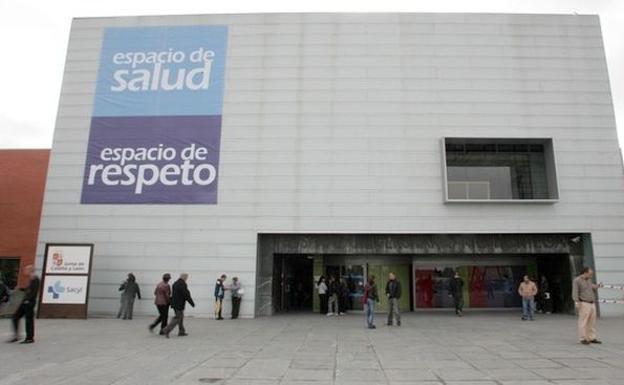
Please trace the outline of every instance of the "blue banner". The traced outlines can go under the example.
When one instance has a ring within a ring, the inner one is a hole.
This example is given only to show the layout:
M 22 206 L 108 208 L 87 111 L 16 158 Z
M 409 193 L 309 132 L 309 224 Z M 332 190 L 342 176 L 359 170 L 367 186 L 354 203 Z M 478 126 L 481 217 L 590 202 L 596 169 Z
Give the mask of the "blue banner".
M 83 184 L 82 203 L 196 203 L 213 204 L 217 202 L 217 187 L 227 34 L 227 26 L 170 26 L 164 27 L 109 28 L 104 32 Z

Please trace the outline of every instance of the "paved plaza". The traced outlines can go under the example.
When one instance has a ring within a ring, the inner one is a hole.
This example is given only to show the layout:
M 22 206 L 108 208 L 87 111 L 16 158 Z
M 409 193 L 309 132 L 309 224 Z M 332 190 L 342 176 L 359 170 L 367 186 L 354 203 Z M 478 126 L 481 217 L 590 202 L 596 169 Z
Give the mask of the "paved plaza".
M 37 343 L 33 345 L 2 344 L 0 351 L 0 384 L 129 384 L 151 384 L 306 385 L 345 384 L 512 385 L 580 384 L 605 385 L 624 384 L 624 319 L 606 318 L 599 321 L 599 335 L 606 344 L 585 346 L 576 343 L 575 318 L 571 316 L 541 316 L 534 322 L 522 322 L 516 313 L 469 313 L 461 319 L 444 312 L 405 314 L 402 328 L 384 326 L 382 314 L 377 318 L 377 330 L 365 330 L 362 314 L 328 318 L 311 314 L 219 322 L 208 319 L 187 319 L 188 338 L 172 335 L 170 340 L 147 332 L 148 318 L 123 321 L 114 319 L 66 320 L 40 320 L 37 325 Z M 9 337 L 10 325 L 8 320 L 0 320 L 1 337 Z

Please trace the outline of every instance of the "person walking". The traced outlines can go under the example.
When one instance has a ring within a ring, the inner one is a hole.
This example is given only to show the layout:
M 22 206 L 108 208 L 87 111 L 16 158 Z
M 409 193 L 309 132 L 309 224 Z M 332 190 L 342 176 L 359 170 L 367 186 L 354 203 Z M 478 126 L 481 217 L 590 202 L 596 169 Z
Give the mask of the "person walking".
M 338 304 L 338 285 L 335 277 L 332 275 L 329 279 L 327 294 L 328 298 L 328 309 L 327 316 L 339 315 Z
M 162 280 L 157 286 L 154 292 L 155 298 L 154 302 L 157 308 L 159 315 L 153 323 L 149 327 L 150 332 L 153 332 L 154 328 L 160 323 L 160 335 L 164 334 L 163 330 L 167 326 L 168 320 L 168 316 L 171 299 L 171 288 L 169 284 L 171 277 L 169 273 L 163 274 Z
M 328 312 L 328 299 L 327 295 L 328 287 L 325 281 L 325 277 L 321 276 L 317 284 L 317 288 L 319 297 L 320 305 L 320 314 L 327 314 Z
M 449 287 L 449 293 L 453 300 L 455 309 L 455 314 L 460 317 L 464 316 L 463 315 L 463 304 L 464 306 L 463 294 L 464 282 L 457 271 L 456 271 L 453 278 L 451 279 Z
M 534 320 L 535 300 L 535 296 L 537 295 L 538 291 L 536 284 L 530 279 L 528 275 L 524 275 L 523 281 L 519 286 L 518 293 L 522 298 L 522 321 L 528 320 L 532 321 Z
M 379 300 L 378 292 L 377 287 L 375 281 L 375 276 L 371 275 L 368 279 L 366 286 L 365 284 L 364 292 L 363 301 L 366 307 L 366 315 L 367 325 L 369 329 L 376 329 L 376 326 L 374 324 L 374 319 L 375 305 Z
M 133 314 L 133 309 L 135 298 L 141 299 L 141 295 L 139 286 L 136 282 L 136 278 L 133 273 L 128 273 L 127 280 L 122 283 L 118 290 L 122 292 L 121 297 L 121 302 L 119 311 L 116 318 L 122 318 L 125 320 L 132 320 Z
M 593 271 L 590 267 L 585 267 L 577 278 L 574 279 L 572 287 L 572 295 L 578 315 L 578 337 L 581 343 L 585 345 L 602 343 L 596 336 L 596 308 L 595 304 L 596 300 L 595 290 L 602 287 L 602 283 L 596 284 L 592 283 Z
M 184 326 L 184 316 L 185 306 L 187 302 L 194 308 L 195 304 L 188 289 L 187 283 L 188 277 L 188 273 L 183 273 L 177 281 L 173 284 L 172 289 L 171 306 L 174 311 L 174 316 L 169 324 L 163 329 L 163 333 L 167 339 L 172 330 L 177 326 L 178 328 L 178 337 L 187 336 L 186 330 Z
M 220 278 L 216 282 L 214 291 L 215 303 L 215 320 L 223 320 L 222 313 L 222 309 L 223 301 L 225 294 L 225 281 L 227 278 L 226 274 L 222 274 Z
M 388 313 L 388 318 L 387 322 L 388 326 L 393 326 L 393 318 L 396 319 L 397 326 L 401 326 L 400 306 L 399 301 L 401 297 L 401 285 L 399 281 L 398 281 L 394 272 L 390 272 L 388 276 L 388 281 L 386 285 L 385 292 L 388 299 L 388 304 L 389 308 Z
M 238 277 L 232 277 L 232 283 L 230 287 L 231 294 L 232 298 L 232 306 L 231 319 L 237 319 L 239 315 L 241 300 L 242 302 L 243 289 Z
M 9 342 L 15 342 L 19 341 L 19 325 L 21 318 L 25 318 L 26 338 L 20 343 L 25 344 L 34 343 L 35 328 L 34 317 L 34 310 L 36 305 L 37 297 L 39 293 L 40 281 L 39 277 L 35 273 L 34 265 L 27 265 L 24 269 L 25 274 L 29 280 L 28 285 L 20 289 L 24 294 L 22 301 L 13 316 L 12 321 L 14 336 Z

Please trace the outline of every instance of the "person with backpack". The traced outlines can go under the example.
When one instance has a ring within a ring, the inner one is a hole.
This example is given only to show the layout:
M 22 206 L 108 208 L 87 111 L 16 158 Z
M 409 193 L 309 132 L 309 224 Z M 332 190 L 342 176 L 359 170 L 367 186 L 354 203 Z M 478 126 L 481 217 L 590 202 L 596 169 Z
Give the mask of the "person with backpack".
M 401 285 L 399 281 L 398 281 L 394 272 L 390 272 L 388 278 L 388 283 L 387 281 L 385 292 L 388 299 L 388 304 L 389 308 L 388 313 L 388 318 L 387 322 L 388 326 L 393 326 L 393 318 L 396 318 L 397 326 L 401 326 L 401 321 L 399 303 L 402 294 L 401 289 Z
M 363 303 L 366 308 L 366 315 L 367 325 L 369 329 L 376 329 L 376 326 L 374 324 L 374 317 L 375 305 L 379 300 L 378 292 L 377 287 L 375 281 L 375 276 L 371 275 L 368 279 L 364 289 Z
M 118 310 L 117 318 L 122 318 L 125 320 L 132 320 L 133 316 L 133 309 L 135 298 L 141 299 L 141 295 L 139 286 L 136 282 L 136 278 L 133 273 L 128 273 L 127 280 L 122 283 L 118 290 L 122 292 L 120 303 L 121 301 L 119 312 Z
M 225 281 L 227 277 L 226 274 L 222 274 L 219 279 L 217 279 L 215 286 L 214 292 L 215 302 L 214 308 L 215 314 L 215 320 L 223 320 L 222 314 L 223 300 L 225 296 Z

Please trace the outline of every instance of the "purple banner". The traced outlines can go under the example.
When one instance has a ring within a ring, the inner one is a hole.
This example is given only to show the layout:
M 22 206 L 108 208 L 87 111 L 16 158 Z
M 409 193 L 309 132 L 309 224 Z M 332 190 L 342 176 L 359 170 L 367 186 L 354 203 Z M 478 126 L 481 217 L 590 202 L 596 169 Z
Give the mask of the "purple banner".
M 81 203 L 104 203 L 157 204 L 167 203 L 186 204 L 217 204 L 217 189 L 221 122 L 221 116 L 161 116 L 157 117 L 92 117 L 90 136 L 85 168 Z

